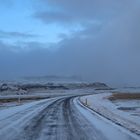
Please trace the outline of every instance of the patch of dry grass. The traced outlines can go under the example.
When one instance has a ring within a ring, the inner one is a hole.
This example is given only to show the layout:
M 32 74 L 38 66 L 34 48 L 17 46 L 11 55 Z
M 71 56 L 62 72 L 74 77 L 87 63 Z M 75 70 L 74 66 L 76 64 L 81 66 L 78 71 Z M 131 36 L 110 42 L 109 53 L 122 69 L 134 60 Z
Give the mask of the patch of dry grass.
M 29 97 L 23 98 L 24 97 L 20 98 L 20 101 L 24 101 L 35 100 L 39 100 L 48 98 L 50 97 Z M 0 99 L 0 103 L 5 103 L 14 102 L 18 102 L 19 100 L 19 98 L 9 98 L 5 99 Z
M 112 101 L 115 100 L 140 100 L 140 93 L 115 93 L 111 95 L 108 99 Z

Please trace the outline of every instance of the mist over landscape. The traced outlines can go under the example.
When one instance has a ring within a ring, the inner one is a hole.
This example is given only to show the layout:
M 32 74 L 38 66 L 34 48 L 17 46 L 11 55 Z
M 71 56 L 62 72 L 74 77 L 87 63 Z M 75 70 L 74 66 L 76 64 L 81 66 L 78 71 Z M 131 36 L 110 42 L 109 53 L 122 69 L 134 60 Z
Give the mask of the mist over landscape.
M 48 75 L 67 76 L 79 76 L 86 81 L 94 82 L 97 81 L 108 83 L 112 85 L 127 86 L 125 85 L 140 86 L 140 38 L 140 0 L 116 0 L 118 1 L 110 0 L 84 0 L 70 1 L 60 0 L 62 1 L 54 0 L 33 0 L 29 1 L 27 0 L 23 1 L 5 0 L 7 1 L 0 0 L 0 14 L 1 12 L 0 21 L 0 79 L 13 79 L 26 76 L 44 76 Z

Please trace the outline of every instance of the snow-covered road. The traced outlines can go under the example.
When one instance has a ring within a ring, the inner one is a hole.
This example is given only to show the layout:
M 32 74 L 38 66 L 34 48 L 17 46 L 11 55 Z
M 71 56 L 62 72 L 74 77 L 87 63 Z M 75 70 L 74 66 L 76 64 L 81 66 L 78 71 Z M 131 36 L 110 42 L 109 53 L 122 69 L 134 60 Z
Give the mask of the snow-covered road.
M 91 112 L 80 104 L 77 97 L 72 96 L 64 97 L 60 97 L 38 101 L 19 106 L 6 109 L 0 111 L 0 139 L 5 140 L 113 140 L 117 139 L 122 140 L 134 140 L 138 138 L 125 131 L 121 131 L 123 130 L 109 122 L 108 122 L 103 118 Z

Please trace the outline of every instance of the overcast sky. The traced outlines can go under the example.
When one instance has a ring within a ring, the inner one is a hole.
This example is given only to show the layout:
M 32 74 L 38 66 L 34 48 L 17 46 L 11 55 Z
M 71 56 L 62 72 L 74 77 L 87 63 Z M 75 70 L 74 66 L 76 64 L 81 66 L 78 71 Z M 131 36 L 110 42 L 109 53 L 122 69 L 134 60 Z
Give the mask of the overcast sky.
M 67 76 L 72 75 L 76 75 L 80 76 L 87 81 L 95 81 L 106 82 L 115 85 L 140 85 L 140 0 L 0 0 L 0 79 L 9 79 L 24 76 L 55 75 L 62 75 Z

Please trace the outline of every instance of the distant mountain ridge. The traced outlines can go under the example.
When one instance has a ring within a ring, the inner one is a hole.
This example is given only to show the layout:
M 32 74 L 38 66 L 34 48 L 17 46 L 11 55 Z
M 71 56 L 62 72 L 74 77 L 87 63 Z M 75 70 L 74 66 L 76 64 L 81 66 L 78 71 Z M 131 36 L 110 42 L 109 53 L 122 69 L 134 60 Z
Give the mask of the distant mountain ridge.
M 27 76 L 22 78 L 25 80 L 30 80 L 37 81 L 35 80 L 39 81 L 37 80 L 41 81 L 39 80 L 44 81 L 52 82 L 57 81 L 82 81 L 82 78 L 79 76 L 63 76 L 51 75 L 47 75 L 45 76 Z

